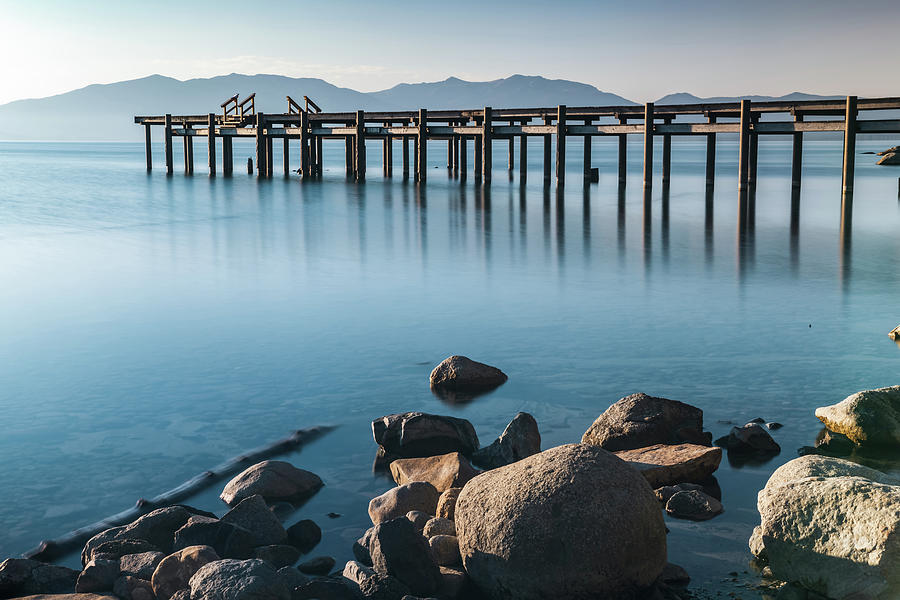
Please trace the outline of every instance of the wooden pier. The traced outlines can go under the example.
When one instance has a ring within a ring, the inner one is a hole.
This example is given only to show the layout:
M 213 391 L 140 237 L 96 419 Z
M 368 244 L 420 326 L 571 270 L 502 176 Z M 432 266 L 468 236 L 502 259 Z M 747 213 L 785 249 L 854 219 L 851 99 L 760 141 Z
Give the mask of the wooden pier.
M 671 176 L 671 136 L 699 136 L 707 139 L 706 185 L 714 186 L 717 134 L 739 135 L 738 188 L 742 193 L 755 189 L 759 135 L 787 135 L 793 140 L 792 167 L 792 189 L 800 189 L 803 141 L 805 133 L 842 132 L 844 139 L 842 193 L 852 198 L 855 160 L 855 142 L 857 134 L 900 134 L 900 119 L 877 119 L 878 111 L 900 109 L 900 98 L 882 98 L 784 102 L 742 102 L 699 104 L 590 107 L 566 107 L 513 109 L 431 110 L 380 112 L 324 112 L 305 95 L 302 104 L 288 96 L 286 113 L 266 114 L 255 111 L 255 93 L 242 100 L 236 95 L 221 104 L 221 114 L 136 116 L 133 121 L 145 128 L 147 170 L 152 170 L 151 127 L 163 127 L 166 172 L 173 174 L 173 138 L 183 137 L 185 174 L 194 173 L 193 137 L 207 138 L 209 174 L 216 175 L 216 138 L 222 141 L 222 174 L 233 174 L 233 138 L 254 138 L 256 146 L 255 163 L 258 177 L 273 176 L 272 140 L 283 139 L 283 174 L 297 173 L 305 179 L 322 177 L 324 144 L 343 144 L 347 177 L 365 182 L 367 141 L 381 142 L 384 177 L 394 177 L 394 141 L 401 142 L 402 178 L 425 184 L 428 172 L 428 141 L 441 140 L 447 142 L 447 170 L 462 181 L 469 179 L 468 144 L 474 144 L 474 162 L 470 171 L 475 183 L 487 186 L 493 181 L 493 142 L 508 142 L 508 170 L 510 179 L 515 169 L 515 139 L 519 138 L 519 181 L 527 181 L 527 139 L 534 136 L 543 140 L 543 183 L 561 188 L 566 184 L 566 145 L 568 137 L 584 138 L 583 181 L 586 186 L 597 179 L 597 171 L 591 167 L 591 139 L 598 135 L 618 138 L 618 185 L 625 186 L 628 135 L 640 135 L 643 143 L 643 187 L 648 192 L 654 184 L 653 159 L 655 137 L 662 137 L 662 185 L 668 187 Z M 297 140 L 299 147 L 296 169 L 291 167 L 291 142 Z M 844 211 L 852 204 L 848 198 Z

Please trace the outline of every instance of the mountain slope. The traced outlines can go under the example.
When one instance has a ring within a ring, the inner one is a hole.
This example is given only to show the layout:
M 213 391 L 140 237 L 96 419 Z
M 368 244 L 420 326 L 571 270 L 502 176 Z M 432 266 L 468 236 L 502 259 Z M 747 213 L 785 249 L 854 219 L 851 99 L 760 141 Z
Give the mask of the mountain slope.
M 752 102 L 773 101 L 828 100 L 845 98 L 842 96 L 826 96 L 795 92 L 780 96 L 751 95 L 727 97 L 711 97 L 701 98 L 686 92 L 668 94 L 656 101 L 656 104 L 683 104 L 706 103 L 729 102 L 736 102 L 743 99 L 747 99 Z

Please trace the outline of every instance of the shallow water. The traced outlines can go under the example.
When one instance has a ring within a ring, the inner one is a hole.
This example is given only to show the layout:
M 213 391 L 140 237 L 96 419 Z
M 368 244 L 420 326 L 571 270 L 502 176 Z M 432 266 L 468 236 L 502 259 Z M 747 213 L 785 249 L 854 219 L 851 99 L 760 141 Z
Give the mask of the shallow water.
M 12 555 L 166 490 L 228 458 L 307 426 L 332 423 L 339 428 L 286 459 L 320 474 L 327 486 L 289 519 L 314 518 L 326 533 L 315 554 L 332 554 L 341 562 L 367 525 L 366 503 L 391 484 L 372 473 L 371 419 L 390 412 L 421 410 L 468 418 L 487 445 L 518 410 L 532 412 L 539 422 L 545 447 L 576 441 L 599 413 L 625 394 L 642 391 L 688 402 L 704 409 L 707 428 L 717 437 L 757 415 L 786 425 L 774 434 L 784 451 L 767 464 L 736 466 L 725 461 L 718 472 L 726 513 L 704 524 L 669 519 L 669 559 L 688 568 L 698 589 L 744 593 L 750 530 L 758 521 L 754 500 L 772 470 L 812 443 L 819 428 L 812 411 L 861 389 L 897 384 L 900 349 L 885 334 L 900 322 L 898 170 L 875 166 L 871 156 L 859 156 L 851 236 L 840 236 L 840 142 L 807 140 L 799 217 L 791 227 L 790 143 L 762 139 L 754 222 L 742 231 L 737 227 L 736 143 L 719 141 L 717 186 L 710 203 L 704 195 L 705 144 L 675 139 L 671 190 L 665 198 L 658 177 L 649 214 L 642 209 L 639 139 L 630 142 L 628 187 L 622 197 L 615 191 L 616 142 L 595 141 L 594 162 L 602 180 L 582 191 L 579 148 L 569 149 L 569 184 L 563 195 L 542 189 L 539 145 L 531 146 L 531 179 L 525 187 L 506 179 L 505 147 L 496 147 L 494 183 L 488 195 L 446 176 L 444 146 L 434 143 L 427 187 L 402 182 L 398 166 L 393 182 L 381 179 L 380 149 L 371 144 L 367 185 L 344 182 L 341 147 L 327 148 L 324 181 L 305 183 L 279 176 L 260 182 L 239 170 L 233 178 L 204 176 L 202 144 L 195 149 L 198 175 L 165 177 L 160 153 L 152 175 L 145 172 L 142 144 L 0 144 L 0 449 L 0 556 Z M 511 376 L 506 385 L 467 404 L 450 405 L 431 394 L 426 377 L 437 362 L 457 352 L 498 366 Z M 203 509 L 225 512 L 217 494 L 224 482 L 187 501 Z M 251 146 L 235 145 L 236 167 L 252 154 Z M 892 143 L 860 141 L 858 151 L 879 150 Z

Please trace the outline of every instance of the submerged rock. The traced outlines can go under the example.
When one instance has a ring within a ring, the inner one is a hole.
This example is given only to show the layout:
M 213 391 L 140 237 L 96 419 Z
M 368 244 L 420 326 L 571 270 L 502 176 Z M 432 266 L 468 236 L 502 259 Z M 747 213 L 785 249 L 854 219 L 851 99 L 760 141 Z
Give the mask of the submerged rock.
M 464 456 L 457 452 L 432 457 L 399 459 L 390 463 L 390 471 L 396 483 L 402 485 L 414 481 L 422 481 L 430 483 L 436 488 L 438 492 L 443 492 L 453 487 L 461 487 L 478 473 Z
M 300 564 L 297 567 L 300 572 L 311 575 L 327 575 L 334 567 L 336 562 L 335 559 L 329 556 L 320 556 L 311 559 Z
M 447 390 L 473 392 L 490 390 L 504 383 L 508 377 L 498 368 L 472 360 L 464 356 L 455 355 L 445 359 L 432 370 L 430 377 L 431 388 Z
M 856 444 L 889 445 L 900 445 L 900 386 L 894 386 L 879 389 L 860 391 L 833 405 L 817 408 L 815 412 L 816 417 L 831 431 L 845 435 Z
M 301 502 L 311 496 L 323 486 L 322 480 L 316 474 L 295 467 L 288 462 L 267 460 L 256 464 L 243 471 L 226 485 L 220 498 L 231 507 L 244 499 L 257 494 L 261 496 L 267 501 L 276 501 Z
M 879 153 L 882 157 L 877 161 L 876 165 L 888 165 L 892 166 L 896 165 L 900 165 L 900 152 L 895 151 L 893 152 L 889 152 Z
M 391 489 L 383 494 L 372 499 L 369 504 L 368 511 L 370 518 L 374 525 L 400 517 L 404 517 L 410 511 L 420 511 L 430 514 L 434 514 L 440 494 L 432 484 L 425 482 L 415 481 Z
M 320 542 L 322 535 L 320 527 L 312 520 L 305 519 L 298 522 L 288 528 L 286 532 L 288 537 L 288 542 L 295 547 L 302 553 L 307 553 Z
M 472 457 L 473 463 L 485 469 L 492 469 L 507 465 L 540 452 L 541 444 L 541 438 L 536 421 L 532 415 L 520 411 L 507 426 L 501 434 L 492 444 L 476 451 Z
M 73 592 L 79 572 L 65 567 L 44 563 L 30 559 L 9 558 L 0 563 L 0 597 L 11 598 L 33 594 L 60 594 Z
M 665 527 L 658 502 L 644 476 L 610 453 L 592 445 L 572 444 L 550 449 L 507 466 L 485 472 L 465 485 L 456 505 L 456 527 L 464 568 L 475 585 L 493 598 L 523 600 L 593 598 L 632 598 L 653 585 L 666 563 Z
M 780 453 L 781 449 L 766 428 L 757 423 L 750 422 L 742 427 L 733 427 L 728 435 L 715 440 L 716 445 L 727 449 L 729 453 L 744 454 L 775 454 Z
M 650 447 L 614 452 L 616 456 L 625 461 L 642 473 L 652 488 L 686 482 L 699 482 L 708 478 L 719 466 L 722 456 L 722 448 L 687 444 L 668 445 L 658 444 Z
M 700 409 L 681 402 L 639 393 L 624 397 L 612 405 L 598 417 L 582 437 L 582 443 L 598 446 L 610 451 L 630 450 L 660 444 L 671 444 L 690 443 L 709 446 L 711 441 L 711 434 L 703 432 L 703 413 Z
M 674 517 L 698 521 L 708 520 L 723 512 L 723 506 L 718 500 L 699 490 L 676 491 L 666 502 L 665 509 L 668 514 Z
M 468 457 L 479 448 L 479 441 L 473 425 L 465 419 L 419 412 L 409 412 L 398 414 L 386 415 L 372 422 L 373 438 L 387 457 L 409 458 L 433 456 L 454 452 L 459 452 Z

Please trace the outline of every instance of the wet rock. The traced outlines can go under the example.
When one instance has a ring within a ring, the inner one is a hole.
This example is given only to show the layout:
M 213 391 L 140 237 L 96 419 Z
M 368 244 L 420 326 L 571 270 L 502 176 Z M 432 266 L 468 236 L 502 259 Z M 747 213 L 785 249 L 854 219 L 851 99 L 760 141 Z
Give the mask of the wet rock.
M 582 443 L 598 446 L 610 451 L 630 450 L 660 444 L 672 444 L 689 443 L 709 446 L 711 441 L 711 435 L 703 431 L 703 414 L 702 410 L 681 402 L 639 393 L 624 397 L 612 405 L 598 417 L 582 437 Z
M 324 484 L 316 474 L 295 467 L 288 462 L 268 460 L 255 464 L 239 474 L 226 485 L 220 498 L 231 507 L 244 499 L 257 494 L 261 496 L 267 501 L 285 501 L 295 503 L 302 502 L 317 492 Z
M 335 567 L 335 559 L 329 556 L 321 556 L 313 558 L 298 565 L 298 569 L 300 572 L 312 575 L 327 575 Z
M 123 555 L 119 560 L 119 567 L 122 574 L 145 580 L 150 580 L 158 564 L 165 556 L 162 552 L 151 552 Z
M 822 428 L 817 436 L 814 450 L 823 451 L 827 453 L 841 456 L 845 456 L 850 454 L 857 448 L 856 444 L 844 435 L 830 431 L 826 428 Z
M 291 596 L 291 600 L 358 600 L 357 592 L 351 588 L 352 583 L 342 579 L 319 578 L 311 581 L 301 587 L 294 589 Z
M 778 422 L 768 422 L 766 423 L 765 424 L 766 428 L 770 430 L 777 430 L 783 427 L 783 424 L 782 424 Z
M 876 165 L 900 165 L 900 152 L 887 152 L 885 153 L 879 153 L 882 157 L 877 161 Z
M 0 597 L 11 598 L 33 594 L 61 594 L 73 592 L 79 572 L 68 568 L 49 564 L 29 559 L 9 558 L 0 563 Z
M 191 598 L 207 600 L 291 600 L 291 593 L 273 567 L 262 560 L 254 559 L 245 560 L 225 559 L 206 564 L 197 571 L 190 580 Z
M 408 587 L 396 578 L 388 575 L 379 574 L 373 569 L 357 561 L 350 561 L 344 566 L 343 577 L 351 582 L 358 588 L 361 595 L 368 600 L 396 600 L 410 593 Z
M 254 557 L 263 560 L 271 565 L 276 569 L 292 565 L 299 560 L 301 553 L 296 547 L 289 545 L 269 545 L 258 547 L 254 549 Z
M 94 559 L 88 563 L 78 577 L 75 586 L 75 591 L 79 593 L 101 592 L 112 590 L 114 584 L 120 573 L 119 564 L 118 560 Z
M 858 392 L 836 404 L 816 409 L 815 415 L 830 431 L 842 434 L 857 444 L 884 445 L 900 445 L 900 386 L 895 386 Z
M 150 581 L 127 575 L 122 575 L 115 580 L 112 589 L 114 594 L 121 600 L 155 600 L 155 596 Z
M 718 467 L 722 457 L 721 448 L 688 444 L 666 445 L 659 444 L 649 447 L 615 452 L 616 456 L 625 461 L 642 473 L 652 488 L 686 482 L 699 482 L 709 477 Z
M 438 500 L 436 512 L 435 516 L 451 520 L 453 520 L 455 515 L 455 508 L 457 500 L 462 489 L 461 487 L 454 487 L 446 490 L 442 493 Z
M 492 469 L 507 465 L 540 452 L 541 438 L 536 421 L 532 415 L 524 412 L 519 412 L 494 442 L 488 446 L 477 450 L 472 456 L 472 463 L 484 469 Z
M 423 534 L 426 538 L 438 535 L 445 535 L 456 536 L 456 526 L 455 522 L 444 518 L 435 517 L 428 521 L 423 528 Z
M 452 535 L 434 535 L 427 540 L 434 559 L 439 566 L 451 566 L 459 564 L 461 561 L 457 536 Z
M 403 516 L 410 511 L 417 510 L 431 514 L 435 514 L 438 499 L 440 494 L 431 483 L 414 481 L 391 489 L 383 494 L 372 499 L 369 504 L 368 513 L 374 525 Z
M 765 428 L 756 423 L 749 423 L 741 427 L 733 427 L 729 434 L 716 440 L 716 445 L 727 449 L 729 453 L 744 454 L 777 454 L 782 450 Z
M 891 339 L 895 341 L 900 341 L 900 325 L 899 325 L 888 334 Z
M 277 570 L 277 573 L 283 584 L 291 591 L 308 583 L 310 579 L 295 568 L 291 566 L 285 566 Z
M 670 587 L 685 587 L 689 584 L 691 579 L 686 570 L 678 565 L 671 563 L 667 563 L 662 572 L 658 580 L 663 584 Z
M 163 559 L 156 568 L 151 579 L 151 584 L 157 600 L 169 600 L 176 592 L 189 588 L 189 579 L 203 566 L 214 561 L 218 561 L 219 557 L 211 547 L 205 546 L 192 546 L 174 552 Z
M 322 535 L 321 530 L 315 522 L 307 519 L 299 521 L 287 529 L 288 542 L 295 547 L 302 553 L 307 553 L 320 542 Z
M 421 531 L 424 527 L 427 522 L 433 517 L 427 513 L 420 511 L 411 511 L 407 513 L 406 517 L 415 525 L 417 530 Z
M 437 456 L 417 458 L 398 459 L 390 463 L 390 471 L 396 483 L 402 485 L 414 481 L 424 481 L 432 484 L 438 492 L 442 492 L 452 487 L 461 487 L 478 473 L 464 456 L 457 452 Z
M 704 491 L 703 485 L 698 484 L 688 483 L 682 483 L 680 484 L 667 486 L 663 486 L 654 490 L 654 493 L 659 501 L 660 501 L 664 506 L 673 495 L 681 491 L 692 491 L 690 490 Z
M 498 368 L 482 363 L 474 361 L 464 356 L 455 355 L 445 359 L 432 370 L 430 377 L 431 388 L 448 390 L 474 392 L 490 390 L 502 384 L 507 380 L 507 376 Z
M 258 546 L 281 544 L 287 539 L 287 533 L 278 519 L 269 509 L 263 497 L 259 495 L 253 495 L 242 500 L 238 503 L 227 513 L 222 517 L 221 521 L 240 527 L 250 532 L 253 538 L 253 545 Z
M 375 571 L 382 574 L 394 576 L 408 586 L 412 594 L 427 595 L 437 590 L 441 583 L 440 571 L 432 556 L 425 538 L 419 533 L 408 519 L 401 517 L 376 525 L 371 540 L 370 552 Z
M 676 492 L 666 502 L 665 509 L 668 514 L 674 517 L 698 521 L 708 520 L 724 511 L 722 504 L 716 499 L 698 490 L 689 490 Z
M 174 549 L 179 550 L 193 546 L 209 546 L 222 558 L 248 558 L 252 556 L 256 538 L 248 531 L 235 525 L 218 521 L 197 520 L 187 524 L 175 533 Z
M 631 598 L 653 585 L 666 563 L 666 531 L 659 505 L 645 478 L 609 452 L 592 445 L 572 444 L 550 449 L 507 466 L 485 472 L 465 485 L 456 505 L 456 527 L 464 568 L 474 584 L 493 598 L 526 600 L 590 598 Z
M 896 486 L 900 485 L 900 479 L 877 470 L 848 460 L 826 456 L 810 455 L 789 461 L 774 471 L 767 482 L 766 487 L 773 488 L 792 481 L 805 478 L 860 477 L 876 482 Z
M 101 558 L 109 560 L 117 560 L 126 555 L 148 552 L 159 552 L 157 547 L 146 540 L 140 539 L 115 539 L 98 544 L 91 549 L 88 556 L 89 561 Z
M 456 452 L 469 456 L 479 448 L 479 441 L 474 428 L 470 422 L 464 419 L 418 412 L 409 412 L 384 416 L 371 422 L 374 440 L 388 457 L 405 458 L 424 457 Z

